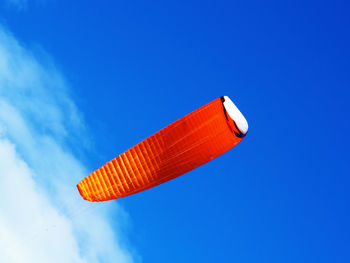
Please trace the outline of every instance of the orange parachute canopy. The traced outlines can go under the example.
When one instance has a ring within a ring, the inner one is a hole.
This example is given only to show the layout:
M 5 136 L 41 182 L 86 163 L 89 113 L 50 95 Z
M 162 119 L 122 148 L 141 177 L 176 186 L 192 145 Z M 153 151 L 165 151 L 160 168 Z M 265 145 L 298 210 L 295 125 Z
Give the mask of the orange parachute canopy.
M 248 125 L 242 114 L 228 97 L 223 96 L 207 104 L 176 121 L 144 140 L 107 163 L 80 181 L 77 186 L 83 198 L 90 201 L 105 201 L 127 196 L 150 188 L 170 180 L 194 169 L 221 155 L 239 143 L 248 132 Z

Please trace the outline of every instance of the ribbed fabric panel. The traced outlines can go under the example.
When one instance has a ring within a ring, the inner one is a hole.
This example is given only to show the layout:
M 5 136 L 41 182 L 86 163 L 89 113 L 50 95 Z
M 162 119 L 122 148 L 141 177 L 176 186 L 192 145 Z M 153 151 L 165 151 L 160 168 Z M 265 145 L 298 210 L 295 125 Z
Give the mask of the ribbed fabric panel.
M 235 131 L 238 132 L 233 121 L 225 112 L 221 99 L 218 98 L 169 125 L 133 147 L 109 162 L 86 177 L 77 185 L 80 192 L 84 199 L 91 201 L 104 201 L 118 198 L 130 195 L 152 187 L 172 179 L 185 173 L 213 159 L 227 151 L 243 140 L 235 135 Z

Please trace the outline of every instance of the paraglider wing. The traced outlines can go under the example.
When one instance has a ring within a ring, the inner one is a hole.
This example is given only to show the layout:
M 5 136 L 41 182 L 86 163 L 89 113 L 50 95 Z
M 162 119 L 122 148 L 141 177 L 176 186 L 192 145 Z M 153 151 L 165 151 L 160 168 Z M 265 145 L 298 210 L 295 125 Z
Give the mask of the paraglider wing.
M 127 196 L 150 188 L 170 180 L 194 169 L 224 153 L 239 143 L 248 132 L 248 125 L 242 114 L 228 97 L 224 96 L 207 104 L 176 121 L 139 143 L 107 163 L 80 181 L 77 186 L 83 198 L 90 201 L 105 201 Z

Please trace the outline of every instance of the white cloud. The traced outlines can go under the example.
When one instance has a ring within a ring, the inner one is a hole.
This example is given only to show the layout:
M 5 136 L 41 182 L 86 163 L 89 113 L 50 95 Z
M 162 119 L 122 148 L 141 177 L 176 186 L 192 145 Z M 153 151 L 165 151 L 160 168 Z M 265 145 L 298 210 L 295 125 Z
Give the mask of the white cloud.
M 83 122 L 76 107 L 70 97 L 66 82 L 45 53 L 35 54 L 16 40 L 8 31 L 0 26 L 0 197 L 0 262 L 42 263 L 53 262 L 77 263 L 90 262 L 133 262 L 135 259 L 125 247 L 122 236 L 116 230 L 124 225 L 111 225 L 107 220 L 111 213 L 125 223 L 127 215 L 115 202 L 94 204 L 83 201 L 74 185 L 87 173 L 86 169 L 68 148 L 73 144 L 77 147 L 85 142 L 78 139 L 85 131 Z

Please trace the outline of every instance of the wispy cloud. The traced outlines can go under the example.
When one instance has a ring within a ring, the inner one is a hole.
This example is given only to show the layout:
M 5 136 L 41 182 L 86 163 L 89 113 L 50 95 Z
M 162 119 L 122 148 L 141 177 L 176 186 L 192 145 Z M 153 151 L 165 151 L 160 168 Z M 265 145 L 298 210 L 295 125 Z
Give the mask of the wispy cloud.
M 37 263 L 46 262 L 74 263 L 87 262 L 133 262 L 134 258 L 124 245 L 123 237 L 115 230 L 124 226 L 109 223 L 108 218 L 111 213 L 125 223 L 127 217 L 124 211 L 116 203 L 98 204 L 85 203 L 80 197 L 74 185 L 87 173 L 85 166 L 74 156 L 69 145 L 85 144 L 78 139 L 85 132 L 84 123 L 69 93 L 66 81 L 45 53 L 35 54 L 18 41 L 6 30 L 0 25 L 0 196 L 0 262 L 33 262 Z
M 5 0 L 5 2 L 9 5 L 15 6 L 16 8 L 21 9 L 25 8 L 27 5 L 27 0 Z

